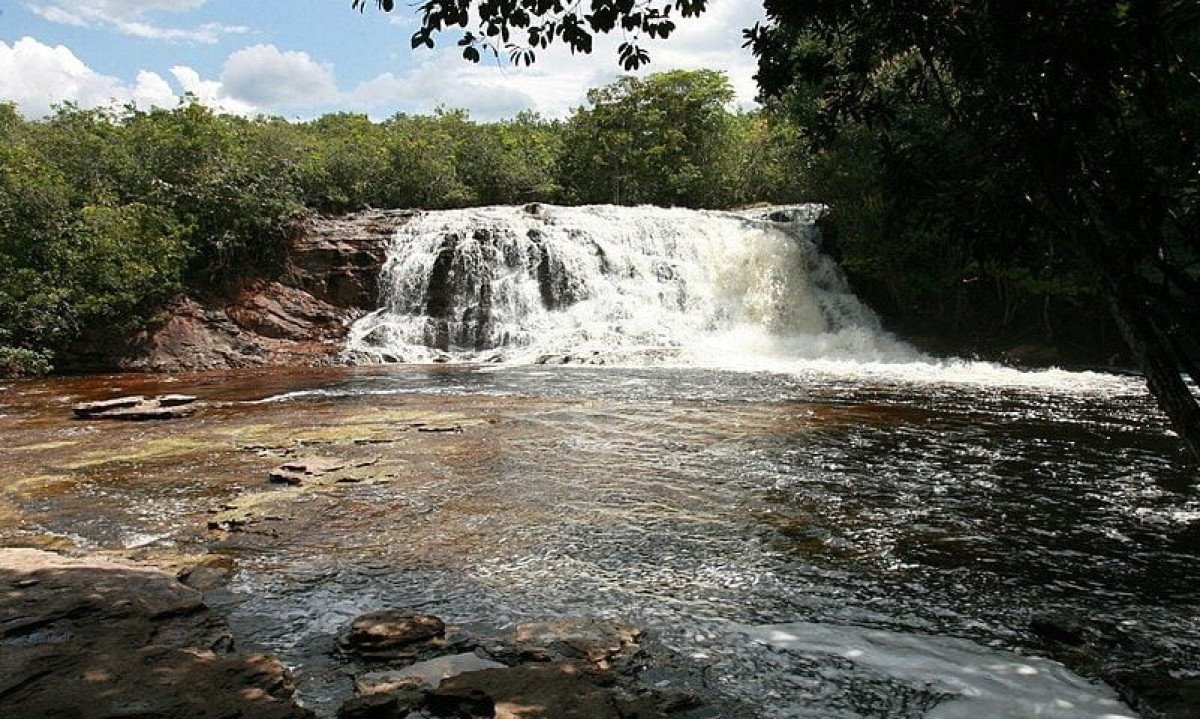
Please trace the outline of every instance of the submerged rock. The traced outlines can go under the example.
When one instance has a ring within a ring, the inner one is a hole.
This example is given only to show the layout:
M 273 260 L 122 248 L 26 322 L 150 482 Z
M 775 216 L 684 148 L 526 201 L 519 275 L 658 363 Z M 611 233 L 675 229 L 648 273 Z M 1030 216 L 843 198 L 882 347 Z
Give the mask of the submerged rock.
M 270 471 L 269 478 L 270 482 L 292 485 L 300 485 L 305 478 L 318 476 L 343 469 L 347 466 L 347 462 L 339 459 L 326 457 L 311 457 L 287 461 Z
M 1200 719 L 1200 676 L 1179 677 L 1163 672 L 1153 673 L 1144 671 L 1117 674 L 1110 679 L 1123 699 L 1146 719 Z
M 384 672 L 371 672 L 356 678 L 355 687 L 360 694 L 370 694 L 393 691 L 415 685 L 427 685 L 433 688 L 438 687 L 442 681 L 465 673 L 488 669 L 505 668 L 505 664 L 482 657 L 474 653 L 460 653 L 430 659 L 413 664 L 400 670 Z

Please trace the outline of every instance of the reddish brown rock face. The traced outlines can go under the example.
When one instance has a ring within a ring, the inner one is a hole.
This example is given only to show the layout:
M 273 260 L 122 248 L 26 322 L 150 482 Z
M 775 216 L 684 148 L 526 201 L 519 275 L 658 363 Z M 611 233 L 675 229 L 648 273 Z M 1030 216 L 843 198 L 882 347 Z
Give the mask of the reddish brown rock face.
M 313 217 L 298 225 L 292 239 L 288 268 L 279 281 L 257 280 L 249 282 L 229 297 L 181 297 L 164 310 L 165 321 L 135 340 L 133 350 L 118 362 L 122 369 L 167 372 L 197 371 L 267 366 L 326 366 L 336 363 L 351 322 L 376 306 L 379 274 L 385 259 L 387 245 L 396 229 L 412 216 L 412 211 L 367 211 L 336 218 Z

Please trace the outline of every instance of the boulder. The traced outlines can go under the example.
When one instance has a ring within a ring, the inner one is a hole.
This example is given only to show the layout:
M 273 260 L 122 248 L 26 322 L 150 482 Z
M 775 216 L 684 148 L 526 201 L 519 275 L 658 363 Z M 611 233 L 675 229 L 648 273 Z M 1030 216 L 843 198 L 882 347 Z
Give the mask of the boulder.
M 341 639 L 342 648 L 368 659 L 411 659 L 424 650 L 444 646 L 445 624 L 439 617 L 406 609 L 373 612 L 359 616 L 352 622 L 348 634 Z

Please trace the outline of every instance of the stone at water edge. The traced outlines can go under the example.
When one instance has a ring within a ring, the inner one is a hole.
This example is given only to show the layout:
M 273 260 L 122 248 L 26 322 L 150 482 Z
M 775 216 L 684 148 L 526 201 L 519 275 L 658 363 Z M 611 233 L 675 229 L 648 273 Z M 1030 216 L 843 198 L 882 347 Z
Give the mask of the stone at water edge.
M 337 719 L 401 719 L 408 716 L 414 705 L 408 705 L 402 704 L 398 697 L 387 694 L 372 694 L 354 698 L 347 701 L 341 706 L 337 713 Z
M 157 395 L 154 399 L 163 407 L 171 407 L 189 404 L 193 403 L 197 401 L 197 397 L 190 395 L 176 394 Z
M 174 419 L 190 416 L 196 409 L 196 397 L 178 394 L 169 394 L 148 398 L 141 396 L 129 396 L 93 402 L 87 402 L 74 405 L 73 412 L 76 417 L 82 419 L 106 419 L 132 421 L 140 421 Z
M 90 417 L 110 410 L 132 408 L 147 401 L 147 397 L 138 395 L 122 397 L 107 400 L 79 403 L 73 406 L 73 411 L 76 417 Z
M 112 719 L 116 717 L 239 717 L 243 719 L 312 719 L 312 713 L 294 704 L 292 680 L 285 667 L 273 657 L 234 653 L 228 627 L 206 607 L 199 593 L 158 570 L 102 558 L 68 558 L 49 552 L 26 549 L 0 549 L 0 716 L 26 719 L 60 717 L 79 719 Z
M 359 616 L 352 623 L 348 634 L 340 640 L 342 647 L 366 658 L 411 658 L 420 650 L 444 644 L 445 624 L 440 618 L 408 609 L 375 611 Z
M 465 673 L 490 669 L 499 669 L 506 668 L 505 664 L 485 658 L 473 653 L 462 653 L 438 657 L 417 663 L 396 671 L 371 672 L 355 678 L 355 690 L 361 694 L 390 693 L 408 687 L 426 685 L 432 688 L 438 687 L 442 681 Z
M 232 557 L 221 555 L 210 555 L 193 565 L 180 570 L 176 576 L 179 581 L 192 588 L 201 591 L 208 591 L 217 587 L 225 585 L 233 574 L 235 567 L 235 563 Z
M 507 638 L 507 644 L 527 654 L 538 652 L 549 652 L 548 656 L 557 656 L 567 660 L 581 660 L 605 669 L 608 663 L 627 649 L 635 648 L 644 635 L 642 630 L 621 622 L 584 618 L 564 618 L 555 620 L 520 624 Z

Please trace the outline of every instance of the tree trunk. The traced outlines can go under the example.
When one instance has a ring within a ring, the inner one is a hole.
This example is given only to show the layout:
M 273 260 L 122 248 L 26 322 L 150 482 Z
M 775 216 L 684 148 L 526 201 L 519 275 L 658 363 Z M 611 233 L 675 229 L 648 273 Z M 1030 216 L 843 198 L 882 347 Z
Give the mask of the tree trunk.
M 1150 390 L 1195 461 L 1200 463 L 1200 404 L 1182 378 L 1180 365 L 1171 347 L 1154 328 L 1147 309 L 1140 307 L 1129 290 L 1106 272 L 1104 289 L 1114 320 L 1145 376 Z

